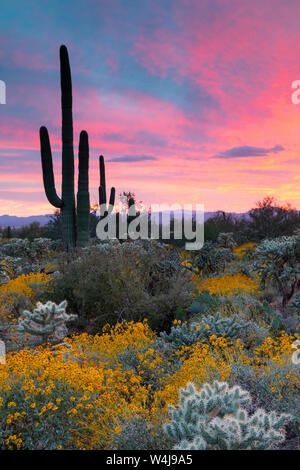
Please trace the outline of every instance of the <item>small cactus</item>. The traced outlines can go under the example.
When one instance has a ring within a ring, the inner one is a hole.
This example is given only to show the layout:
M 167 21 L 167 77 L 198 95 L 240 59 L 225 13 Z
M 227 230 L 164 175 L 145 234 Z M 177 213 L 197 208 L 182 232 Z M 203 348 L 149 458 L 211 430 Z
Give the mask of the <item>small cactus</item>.
M 282 414 L 278 416 L 275 412 L 267 413 L 262 409 L 258 409 L 253 415 L 249 415 L 244 407 L 252 401 L 248 392 L 237 386 L 230 388 L 227 383 L 215 381 L 213 385 L 204 384 L 201 390 L 197 391 L 193 383 L 189 383 L 185 389 L 180 389 L 180 401 L 178 406 L 169 406 L 172 420 L 164 425 L 164 429 L 169 438 L 177 443 L 173 449 L 182 450 L 256 450 L 270 449 L 285 439 L 284 424 L 292 419 L 290 415 Z
M 205 317 L 203 316 L 200 323 L 192 322 L 189 326 L 186 322 L 179 325 L 172 326 L 170 334 L 161 331 L 160 335 L 165 342 L 170 342 L 173 347 L 177 348 L 183 346 L 189 346 L 197 342 L 203 341 L 207 339 L 212 335 L 216 335 L 218 337 L 225 337 L 233 339 L 237 338 L 242 331 L 250 327 L 250 323 L 239 320 L 238 315 L 234 315 L 230 318 L 222 318 L 218 312 L 215 316 L 211 315 Z
M 25 319 L 20 318 L 17 330 L 22 333 L 27 333 L 31 335 L 35 338 L 34 342 L 36 345 L 46 343 L 57 344 L 63 341 L 67 333 L 66 322 L 76 319 L 78 315 L 70 315 L 66 313 L 67 301 L 65 300 L 58 305 L 53 302 L 49 301 L 45 304 L 38 302 L 36 307 L 32 313 L 26 310 L 22 313 Z

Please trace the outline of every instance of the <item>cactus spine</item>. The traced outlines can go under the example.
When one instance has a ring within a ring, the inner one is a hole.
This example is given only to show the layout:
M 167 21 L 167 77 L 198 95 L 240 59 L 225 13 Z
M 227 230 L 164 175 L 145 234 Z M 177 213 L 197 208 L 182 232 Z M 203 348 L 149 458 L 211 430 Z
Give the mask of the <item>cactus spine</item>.
M 88 163 L 89 159 L 88 138 L 86 131 L 82 131 L 80 135 L 79 152 L 79 174 L 77 200 L 77 225 L 76 222 L 76 215 L 74 185 L 74 160 L 73 137 L 72 96 L 72 87 L 71 74 L 68 53 L 66 46 L 61 46 L 60 51 L 61 104 L 62 108 L 62 195 L 60 199 L 57 193 L 55 187 L 52 158 L 50 142 L 47 127 L 40 127 L 40 134 L 41 154 L 44 186 L 46 195 L 49 201 L 53 206 L 61 209 L 64 242 L 67 250 L 74 248 L 78 241 L 78 245 L 82 247 L 86 245 L 88 239 L 89 229 L 89 214 L 90 208 L 88 186 Z

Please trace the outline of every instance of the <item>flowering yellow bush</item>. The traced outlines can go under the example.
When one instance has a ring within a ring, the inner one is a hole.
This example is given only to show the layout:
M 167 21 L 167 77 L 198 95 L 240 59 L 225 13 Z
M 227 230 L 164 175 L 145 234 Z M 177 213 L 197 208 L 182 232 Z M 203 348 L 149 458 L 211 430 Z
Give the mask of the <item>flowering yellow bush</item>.
M 4 295 L 6 296 L 12 294 L 15 296 L 23 295 L 31 298 L 33 295 L 33 291 L 31 285 L 34 284 L 46 284 L 52 278 L 44 273 L 28 273 L 30 274 L 25 274 L 18 277 L 1 286 L 0 287 L 0 296 Z
M 23 299 L 30 302 L 34 301 L 35 293 L 35 289 L 45 285 L 51 280 L 50 276 L 43 273 L 31 273 L 19 276 L 0 286 L 0 323 L 9 322 L 14 325 L 17 321 L 16 315 L 19 313 L 18 308 L 19 302 Z
M 66 340 L 66 344 L 51 350 L 45 347 L 8 354 L 6 364 L 0 366 L 0 448 L 17 449 L 71 449 L 107 449 L 115 435 L 121 432 L 123 423 L 131 417 L 139 417 L 146 423 L 161 424 L 167 418 L 167 405 L 178 401 L 178 389 L 191 381 L 199 385 L 214 380 L 230 380 L 232 364 L 240 364 L 251 367 L 256 375 L 267 374 L 273 363 L 282 371 L 290 359 L 294 337 L 284 334 L 276 340 L 269 338 L 252 353 L 248 353 L 240 339 L 234 342 L 212 335 L 207 343 L 197 343 L 174 352 L 174 357 L 168 360 L 177 361 L 178 367 L 174 368 L 163 365 L 166 359 L 156 347 L 156 337 L 147 324 L 131 322 L 105 329 L 102 335 L 91 336 L 84 334 Z M 291 365 L 289 385 L 293 393 L 297 392 L 300 377 Z M 121 360 L 126 353 L 138 359 L 131 366 Z M 275 391 L 282 394 L 286 383 L 281 383 Z M 271 390 L 273 386 L 271 378 L 268 383 Z
M 10 448 L 14 448 L 12 436 L 16 435 L 24 442 L 24 428 L 28 434 L 28 438 L 34 439 L 38 428 L 39 441 L 42 448 L 41 433 L 49 434 L 49 428 L 55 424 L 56 430 L 61 426 L 64 432 L 53 437 L 56 446 L 84 448 L 104 448 L 118 428 L 119 422 L 131 415 L 138 414 L 146 418 L 151 413 L 147 405 L 150 388 L 143 385 L 143 371 L 123 370 L 117 359 L 118 353 L 132 347 L 137 350 L 144 345 L 151 345 L 153 335 L 146 323 L 131 324 L 116 327 L 100 336 L 89 336 L 84 334 L 68 341 L 69 347 L 60 347 L 54 352 L 46 348 L 39 348 L 33 351 L 25 350 L 15 353 L 8 354 L 6 365 L 0 368 L 0 422 Z M 151 370 L 155 369 L 158 355 L 148 349 L 144 355 L 140 354 L 139 358 L 145 370 L 145 365 Z
M 210 383 L 215 380 L 225 381 L 230 374 L 230 363 L 233 359 L 233 357 L 240 356 L 241 353 L 239 341 L 235 346 L 224 338 L 216 338 L 213 334 L 210 338 L 210 344 L 205 344 L 197 343 L 192 347 L 184 347 L 176 353 L 183 359 L 183 365 L 177 372 L 168 378 L 165 377 L 160 391 L 158 391 L 155 397 L 154 404 L 157 409 L 161 408 L 163 412 L 166 408 L 166 405 L 174 403 L 178 401 L 179 393 L 179 388 L 186 386 L 187 383 L 192 382 L 198 385 L 208 382 Z
M 246 243 L 236 247 L 233 251 L 234 254 L 240 259 L 244 256 L 245 252 L 245 250 L 247 250 L 251 249 L 251 251 L 255 249 L 255 245 L 256 246 L 254 242 L 250 242 Z
M 204 279 L 200 279 L 197 275 L 194 275 L 193 279 L 199 292 L 205 291 L 209 291 L 210 294 L 231 295 L 235 295 L 239 293 L 259 293 L 259 282 L 243 274 L 239 273 L 237 274 L 227 274 L 222 276 L 214 277 L 209 277 Z

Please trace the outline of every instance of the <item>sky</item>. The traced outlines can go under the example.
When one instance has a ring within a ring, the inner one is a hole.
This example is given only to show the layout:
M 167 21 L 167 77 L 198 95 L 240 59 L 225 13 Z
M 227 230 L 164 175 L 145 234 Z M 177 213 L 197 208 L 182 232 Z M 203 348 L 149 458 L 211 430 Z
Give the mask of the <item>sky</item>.
M 68 48 L 72 72 L 75 161 L 76 168 L 79 133 L 83 128 L 88 132 L 90 147 L 90 203 L 97 203 L 97 188 L 99 184 L 98 156 L 103 153 L 106 163 L 107 187 L 115 186 L 117 191 L 131 191 L 146 205 L 153 203 L 204 204 L 206 211 L 222 210 L 240 212 L 248 210 L 266 195 L 275 195 L 280 203 L 288 202 L 300 210 L 300 106 L 292 103 L 292 82 L 300 78 L 300 4 L 297 0 L 24 0 L 0 0 L 0 79 L 6 83 L 6 104 L 0 104 L 0 214 L 24 216 L 52 213 L 54 209 L 48 202 L 43 189 L 38 128 L 43 124 L 48 127 L 53 153 L 56 186 L 59 196 L 61 191 L 61 125 L 59 59 L 59 46 L 64 43 Z

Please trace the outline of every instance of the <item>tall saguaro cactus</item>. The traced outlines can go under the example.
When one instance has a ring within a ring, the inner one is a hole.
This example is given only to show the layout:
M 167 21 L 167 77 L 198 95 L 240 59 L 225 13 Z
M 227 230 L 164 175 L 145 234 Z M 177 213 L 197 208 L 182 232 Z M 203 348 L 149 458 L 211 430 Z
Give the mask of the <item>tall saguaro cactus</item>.
M 88 173 L 89 157 L 88 136 L 85 130 L 80 133 L 79 152 L 79 171 L 77 201 L 77 222 L 76 215 L 74 185 L 74 160 L 73 137 L 72 96 L 72 87 L 71 74 L 68 53 L 66 46 L 62 45 L 60 48 L 60 67 L 61 89 L 62 123 L 62 194 L 61 199 L 57 194 L 55 187 L 52 158 L 50 142 L 47 127 L 40 127 L 40 134 L 41 154 L 44 186 L 46 195 L 49 201 L 53 206 L 61 209 L 62 218 L 63 236 L 67 250 L 74 248 L 77 244 L 81 247 L 85 246 L 88 240 L 89 230 L 89 216 L 90 208 L 88 182 Z

